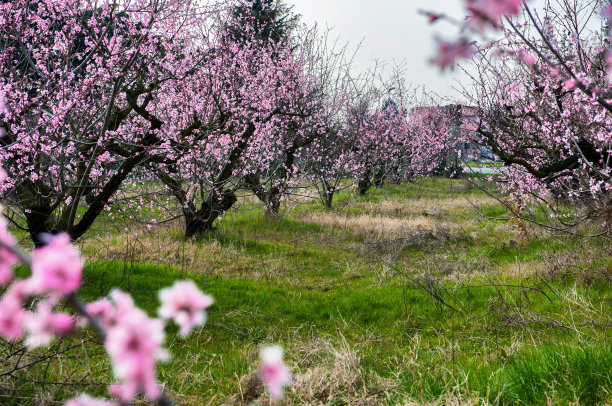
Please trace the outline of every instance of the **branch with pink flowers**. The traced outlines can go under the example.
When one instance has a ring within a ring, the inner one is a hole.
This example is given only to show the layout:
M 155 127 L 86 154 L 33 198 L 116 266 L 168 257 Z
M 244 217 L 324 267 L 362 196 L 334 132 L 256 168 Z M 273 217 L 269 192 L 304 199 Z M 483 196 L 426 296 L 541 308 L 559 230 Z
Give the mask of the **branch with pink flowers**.
M 76 293 L 82 282 L 83 261 L 77 249 L 66 234 L 48 236 L 46 245 L 35 249 L 31 257 L 17 247 L 14 237 L 8 232 L 6 221 L 1 221 L 0 226 L 0 286 L 7 286 L 6 292 L 0 299 L 0 336 L 10 341 L 25 339 L 26 348 L 47 347 L 55 338 L 72 334 L 80 327 L 91 327 L 102 342 L 111 362 L 117 383 L 110 386 L 109 393 L 123 405 L 132 402 L 136 396 L 144 395 L 157 405 L 166 406 L 174 404 L 169 397 L 159 389 L 155 371 L 158 362 L 166 361 L 171 357 L 164 347 L 166 322 L 172 321 L 179 326 L 180 337 L 187 337 L 195 327 L 202 326 L 206 321 L 206 309 L 213 304 L 213 298 L 205 294 L 191 281 L 177 281 L 173 286 L 159 291 L 161 306 L 158 310 L 159 318 L 151 318 L 142 310 L 137 307 L 130 295 L 115 288 L 108 297 L 91 303 L 84 303 Z M 273 398 L 282 397 L 283 388 L 290 382 L 290 373 L 283 363 L 281 351 L 277 346 L 263 349 L 261 376 Z M 80 398 L 68 401 L 65 405 L 72 406 L 114 405 L 110 401 L 95 399 L 83 394 Z M 16 279 L 11 268 L 19 263 L 31 269 L 31 275 L 25 279 Z M 61 300 L 71 306 L 75 315 L 55 310 Z M 34 309 L 28 309 L 29 299 L 35 297 L 41 299 Z
M 464 23 L 451 22 L 461 26 L 461 38 L 456 42 L 440 43 L 440 53 L 433 61 L 443 70 L 454 67 L 460 59 L 464 61 L 461 67 L 473 86 L 463 88 L 463 96 L 476 112 L 470 141 L 486 146 L 506 167 L 496 179 L 504 190 L 510 192 L 521 207 L 530 202 L 543 204 L 553 219 L 560 222 L 564 229 L 573 227 L 585 220 L 601 217 L 612 187 L 612 139 L 610 135 L 612 51 L 609 25 L 612 21 L 612 3 L 562 0 L 541 9 L 524 0 L 467 0 L 465 9 L 468 16 Z M 564 218 L 556 207 L 561 201 L 577 203 L 588 208 L 590 215 L 571 214 L 576 218 Z M 467 32 L 483 40 L 482 44 L 468 43 Z M 446 16 L 429 13 L 430 23 L 444 20 Z M 497 38 L 491 39 L 486 36 L 492 33 Z

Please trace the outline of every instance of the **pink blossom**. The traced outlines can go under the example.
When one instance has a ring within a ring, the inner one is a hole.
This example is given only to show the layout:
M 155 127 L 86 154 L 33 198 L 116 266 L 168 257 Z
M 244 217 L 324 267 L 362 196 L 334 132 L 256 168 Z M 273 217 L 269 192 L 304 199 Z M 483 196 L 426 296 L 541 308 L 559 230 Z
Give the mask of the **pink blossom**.
M 609 20 L 612 20 L 612 4 L 610 4 L 602 10 L 601 14 L 602 18 Z
M 520 11 L 520 6 L 523 2 L 523 0 L 467 0 L 467 9 L 471 14 L 471 24 L 480 27 L 482 30 L 488 23 L 495 28 L 499 28 L 499 22 L 501 17 L 518 15 Z
M 155 366 L 157 361 L 168 359 L 168 354 L 162 347 L 165 336 L 163 321 L 156 319 L 151 319 L 141 310 L 134 307 L 130 297 L 121 291 L 115 290 L 111 294 L 117 310 L 116 324 L 108 329 L 105 344 L 106 349 L 111 358 L 114 374 L 121 382 L 111 387 L 112 394 L 127 402 L 131 400 L 138 392 L 143 392 L 152 399 L 159 399 L 160 393 L 155 376 Z
M 112 327 L 116 322 L 116 311 L 113 305 L 108 299 L 102 299 L 95 302 L 86 305 L 86 311 L 90 316 L 98 318 L 99 322 L 106 328 Z
M 52 312 L 50 307 L 47 303 L 43 303 L 37 306 L 36 312 L 28 314 L 24 322 L 24 326 L 27 331 L 26 345 L 31 348 L 43 347 L 50 343 L 54 336 L 59 335 L 66 335 L 73 331 L 75 327 L 75 323 L 73 317 L 66 313 L 56 313 Z
M 612 49 L 608 49 L 606 57 L 607 69 L 607 77 L 609 81 L 612 81 Z
M 447 68 L 453 70 L 457 59 L 464 58 L 468 58 L 474 53 L 469 42 L 463 38 L 455 43 L 451 43 L 443 41 L 438 41 L 438 56 L 431 60 L 432 63 L 438 65 L 443 72 Z
M 440 15 L 433 13 L 429 12 L 431 13 L 427 13 L 428 20 L 430 24 L 432 24 L 437 21 L 440 17 Z
M 24 321 L 26 317 L 26 313 L 19 304 L 12 300 L 2 300 L 0 303 L 0 335 L 6 339 L 12 341 L 21 338 L 23 334 L 22 327 Z
M 64 406 L 116 406 L 116 404 L 107 400 L 101 399 L 96 399 L 91 397 L 86 394 L 82 394 L 79 398 L 70 400 Z
M 0 92 L 0 118 L 9 112 L 8 108 L 6 104 L 6 97 L 4 92 Z M 6 171 L 5 173 L 3 169 L 0 175 L 0 183 L 3 183 L 5 178 L 6 178 Z M 0 127 L 0 138 L 4 137 L 6 134 L 6 130 L 2 127 Z
M 283 351 L 281 347 L 277 346 L 271 346 L 265 347 L 260 351 L 260 357 L 262 361 L 262 366 L 260 371 L 261 377 L 269 392 L 272 399 L 280 399 L 283 395 L 283 390 L 291 381 L 291 373 L 287 367 L 283 364 Z
M 80 285 L 82 277 L 82 261 L 78 249 L 71 244 L 70 239 L 67 234 L 61 234 L 52 238 L 47 245 L 34 251 L 32 262 L 32 276 L 31 281 L 33 289 L 39 294 L 46 291 L 61 294 L 68 294 L 76 290 Z
M 5 93 L 0 91 L 0 116 L 10 113 L 7 105 L 7 101 Z
M 524 54 L 522 57 L 523 62 L 528 65 L 531 66 L 535 65 L 537 61 L 537 56 L 532 53 L 526 52 L 528 53 L 524 53 Z
M 181 336 L 187 336 L 193 327 L 203 325 L 206 320 L 206 313 L 203 311 L 210 306 L 214 301 L 212 297 L 204 294 L 197 288 L 193 281 L 178 281 L 170 288 L 160 290 L 159 294 L 159 298 L 162 304 L 159 310 L 159 314 L 161 318 L 166 320 L 171 319 L 181 327 Z
M 571 78 L 564 82 L 563 86 L 565 87 L 563 88 L 569 91 L 569 90 L 573 90 L 576 86 L 577 83 L 575 79 Z
M 29 280 L 19 280 L 13 282 L 8 289 L 5 294 L 3 300 L 12 302 L 16 306 L 23 306 L 28 296 L 32 295 L 32 290 L 30 286 Z

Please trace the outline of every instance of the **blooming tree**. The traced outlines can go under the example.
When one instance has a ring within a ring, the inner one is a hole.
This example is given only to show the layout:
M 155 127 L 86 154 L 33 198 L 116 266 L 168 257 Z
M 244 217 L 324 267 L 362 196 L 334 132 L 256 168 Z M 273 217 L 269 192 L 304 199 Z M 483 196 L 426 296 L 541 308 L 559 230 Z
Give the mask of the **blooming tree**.
M 407 137 L 407 130 L 405 117 L 406 112 L 402 110 L 389 98 L 383 105 L 366 116 L 362 124 L 363 128 L 361 136 L 357 138 L 357 143 L 352 153 L 353 172 L 357 178 L 357 190 L 360 195 L 364 195 L 372 185 L 381 187 L 388 176 L 397 166 L 402 157 Z
M 342 181 L 348 177 L 356 181 L 358 194 L 365 194 L 372 185 L 381 186 L 387 178 L 397 181 L 409 180 L 416 176 L 427 176 L 433 174 L 435 169 L 442 166 L 449 151 L 453 149 L 458 139 L 454 141 L 451 129 L 451 116 L 447 108 L 433 107 L 428 97 L 418 98 L 415 92 L 406 84 L 399 66 L 388 80 L 382 80 L 375 70 L 359 78 L 352 78 L 353 89 L 347 86 L 343 105 L 330 128 L 330 134 L 315 141 L 312 146 L 312 154 L 308 164 L 310 176 L 318 190 L 321 202 L 331 208 L 334 193 L 344 187 Z
M 215 220 L 234 205 L 237 199 L 235 191 L 246 185 L 256 190 L 272 212 L 277 211 L 284 191 L 297 167 L 294 163 L 302 148 L 319 132 L 321 108 L 316 96 L 317 78 L 303 68 L 308 52 L 303 43 L 299 45 L 304 52 L 296 51 L 290 42 L 275 42 L 261 39 L 254 32 L 249 42 L 236 41 L 226 22 L 234 17 L 233 8 L 218 14 L 211 32 L 200 40 L 196 52 L 203 52 L 202 63 L 196 67 L 193 82 L 180 83 L 166 90 L 171 94 L 177 94 L 166 102 L 151 106 L 151 115 L 170 114 L 180 128 L 190 128 L 189 134 L 180 134 L 180 141 L 168 145 L 168 153 L 158 161 L 150 163 L 152 169 L 179 202 L 186 224 L 187 237 L 210 231 Z M 259 180 L 260 174 L 267 174 L 276 181 L 264 187 Z M 183 102 L 174 103 L 178 98 Z
M 148 105 L 160 95 L 163 84 L 177 80 L 176 69 L 189 62 L 182 58 L 181 48 L 191 35 L 190 27 L 202 18 L 204 11 L 189 1 L 134 0 L 125 2 L 66 0 L 13 0 L 0 3 L 0 30 L 3 40 L 0 46 L 0 93 L 4 93 L 0 123 L 4 135 L 0 140 L 0 160 L 8 175 L 0 193 L 11 210 L 10 218 L 14 225 L 27 230 L 37 246 L 44 243 L 40 236 L 46 233 L 66 232 L 73 241 L 85 233 L 135 170 L 161 151 L 168 140 L 162 130 L 164 121 L 151 120 L 147 113 Z
M 332 86 L 328 93 L 336 98 L 334 102 L 335 108 L 330 110 L 334 114 L 328 114 L 325 134 L 315 139 L 308 149 L 307 176 L 317 189 L 319 200 L 329 209 L 332 205 L 334 194 L 345 187 L 341 182 L 348 177 L 353 177 L 353 164 L 358 141 L 363 134 L 362 128 L 365 118 L 369 111 L 372 92 L 370 75 L 355 76 L 351 75 L 346 75 L 336 80 L 329 81 Z
M 388 81 L 381 81 L 380 85 L 373 88 L 369 106 L 361 105 L 360 116 L 350 117 L 347 128 L 356 135 L 356 141 L 350 153 L 351 171 L 357 180 L 357 189 L 359 194 L 365 194 L 372 185 L 380 187 L 386 179 L 391 178 L 397 181 L 409 180 L 417 176 L 427 176 L 433 174 L 435 169 L 443 163 L 449 148 L 453 147 L 449 113 L 445 108 L 432 107 L 427 97 L 418 98 L 416 93 L 407 86 L 400 69 L 397 69 Z
M 453 105 L 442 105 L 442 103 L 427 95 L 423 95 L 409 113 L 407 125 L 408 139 L 402 154 L 403 158 L 394 173 L 399 180 L 408 180 L 418 177 L 424 177 L 438 174 L 454 175 L 457 170 L 457 160 L 461 158 L 459 150 L 462 144 L 467 138 L 463 127 L 461 106 Z
M 331 147 L 343 142 L 338 130 L 347 108 L 355 96 L 355 76 L 351 73 L 352 61 L 347 52 L 347 46 L 338 47 L 336 41 L 329 38 L 330 30 L 321 32 L 317 27 L 311 28 L 302 27 L 296 34 L 299 46 L 293 53 L 293 57 L 299 59 L 304 73 L 309 80 L 307 84 L 308 94 L 303 100 L 310 102 L 311 114 L 304 118 L 289 118 L 293 130 L 282 133 L 280 138 L 283 148 L 277 149 L 267 169 L 254 179 L 250 177 L 246 179 L 253 191 L 266 205 L 266 209 L 274 214 L 278 209 L 278 204 L 283 196 L 300 187 L 300 180 L 311 180 L 322 193 L 319 187 L 328 180 L 319 170 L 324 168 L 326 163 L 337 166 L 342 164 L 336 161 L 336 156 L 330 151 L 343 149 L 345 146 Z M 329 187 L 324 188 L 329 191 Z
M 486 143 L 497 157 L 507 165 L 503 175 L 498 179 L 522 204 L 534 200 L 555 211 L 555 202 L 570 201 L 583 203 L 595 210 L 588 213 L 588 217 L 604 216 L 612 185 L 612 141 L 610 133 L 612 106 L 609 101 L 609 19 L 612 7 L 608 1 L 574 1 L 560 0 L 539 11 L 525 1 L 501 1 L 483 0 L 467 2 L 467 28 L 483 33 L 488 29 L 495 30 L 503 36 L 478 47 L 471 45 L 469 54 L 474 55 L 471 73 L 475 90 L 464 92 L 478 111 L 477 142 Z M 566 230 L 577 222 L 562 218 Z M 438 58 L 444 60 L 444 51 Z

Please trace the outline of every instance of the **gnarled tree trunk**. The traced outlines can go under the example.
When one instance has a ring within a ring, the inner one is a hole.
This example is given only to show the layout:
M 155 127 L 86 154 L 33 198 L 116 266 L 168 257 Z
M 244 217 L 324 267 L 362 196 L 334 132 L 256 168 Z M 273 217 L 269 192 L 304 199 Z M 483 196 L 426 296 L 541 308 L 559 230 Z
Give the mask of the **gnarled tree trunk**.
M 245 176 L 243 180 L 246 187 L 250 189 L 264 205 L 264 216 L 274 218 L 279 216 L 282 196 L 282 192 L 280 187 L 276 186 L 266 189 L 261 183 L 259 175 L 254 173 Z
M 183 208 L 183 212 L 185 220 L 185 236 L 189 238 L 202 236 L 213 230 L 213 225 L 215 220 L 229 209 L 236 203 L 237 199 L 236 195 L 231 191 L 225 191 L 220 195 L 212 194 L 208 201 L 202 203 L 200 209 L 196 211 L 189 207 Z
M 373 182 L 376 187 L 379 188 L 383 188 L 386 176 L 386 175 L 385 171 L 381 169 L 381 170 L 376 171 Z
M 364 173 L 362 177 L 358 180 L 357 189 L 359 195 L 365 195 L 372 185 L 372 182 L 370 174 L 370 170 L 369 170 Z

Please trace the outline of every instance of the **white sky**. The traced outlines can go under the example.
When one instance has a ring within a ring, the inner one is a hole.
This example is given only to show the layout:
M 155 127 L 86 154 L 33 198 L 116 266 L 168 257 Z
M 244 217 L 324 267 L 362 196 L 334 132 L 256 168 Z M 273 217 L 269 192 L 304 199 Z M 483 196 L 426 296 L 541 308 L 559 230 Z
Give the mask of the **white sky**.
M 437 67 L 428 62 L 436 52 L 435 36 L 451 39 L 457 36 L 458 28 L 445 21 L 440 21 L 433 25 L 429 24 L 426 17 L 417 12 L 421 10 L 441 12 L 459 19 L 465 14 L 463 0 L 287 0 L 287 4 L 293 4 L 295 12 L 302 15 L 302 21 L 309 25 L 316 23 L 323 27 L 327 26 L 333 28 L 332 37 L 339 38 L 341 42 L 355 46 L 361 42 L 361 47 L 355 59 L 358 70 L 365 70 L 373 65 L 375 58 L 390 63 L 394 60 L 399 62 L 406 61 L 405 68 L 407 81 L 417 85 L 424 85 L 428 91 L 433 91 L 442 96 L 459 97 L 458 93 L 452 89 L 457 86 L 456 79 L 461 80 L 462 76 L 458 70 L 451 73 L 442 74 Z

